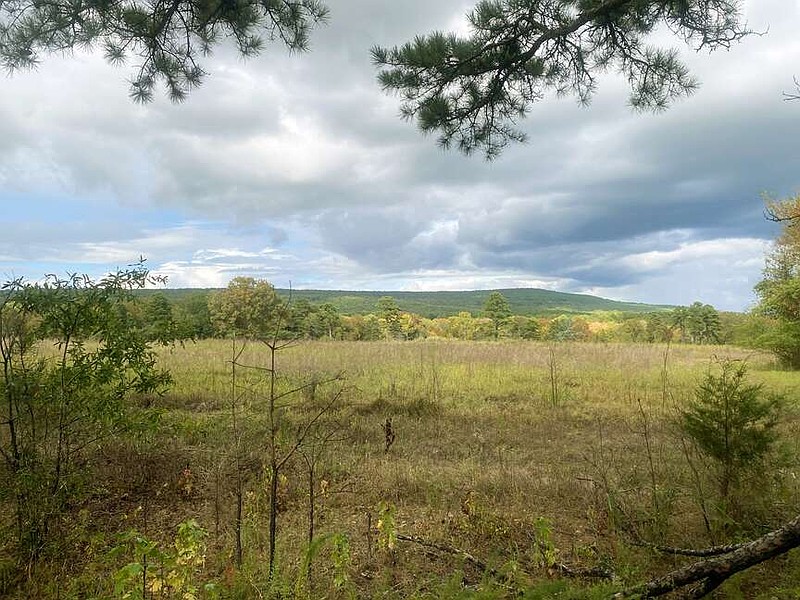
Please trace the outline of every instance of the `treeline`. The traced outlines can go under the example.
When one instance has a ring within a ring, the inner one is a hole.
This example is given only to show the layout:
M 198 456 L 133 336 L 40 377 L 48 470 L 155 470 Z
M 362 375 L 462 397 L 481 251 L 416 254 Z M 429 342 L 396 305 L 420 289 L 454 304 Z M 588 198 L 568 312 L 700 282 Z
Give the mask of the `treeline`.
M 304 298 L 295 300 L 285 294 L 279 294 L 267 281 L 236 277 L 225 290 L 184 294 L 171 300 L 164 293 L 156 293 L 130 307 L 131 319 L 145 331 L 149 339 L 163 342 L 226 336 L 233 332 L 242 335 L 276 333 L 281 338 L 348 340 L 352 341 L 409 340 L 434 337 L 467 340 L 513 339 L 567 341 L 682 343 L 712 344 L 721 343 L 745 343 L 749 333 L 747 316 L 733 313 L 720 313 L 712 306 L 698 302 L 690 306 L 642 314 L 614 312 L 599 312 L 584 316 L 566 315 L 543 317 L 512 314 L 505 298 L 498 291 L 488 294 L 483 310 L 477 315 L 466 311 L 447 317 L 428 318 L 400 309 L 396 300 L 390 296 L 379 297 L 372 313 L 364 315 L 344 315 L 331 303 L 316 304 Z

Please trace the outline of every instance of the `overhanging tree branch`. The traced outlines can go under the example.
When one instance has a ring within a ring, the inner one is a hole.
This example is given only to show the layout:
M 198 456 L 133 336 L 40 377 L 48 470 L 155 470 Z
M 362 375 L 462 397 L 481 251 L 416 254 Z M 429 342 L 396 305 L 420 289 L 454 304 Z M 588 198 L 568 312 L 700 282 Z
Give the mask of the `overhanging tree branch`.
M 327 7 L 317 0 L 0 0 L 0 65 L 10 72 L 35 67 L 43 53 L 65 52 L 82 47 L 101 46 L 106 59 L 113 64 L 120 64 L 136 57 L 140 62 L 129 85 L 133 100 L 144 102 L 151 100 L 158 82 L 164 83 L 172 100 L 181 102 L 192 87 L 199 85 L 205 73 L 198 63 L 198 55 L 206 55 L 221 38 L 233 38 L 242 56 L 250 56 L 260 51 L 266 40 L 278 39 L 292 51 L 307 50 L 310 30 L 327 19 Z
M 797 76 L 793 76 L 793 81 L 795 86 L 796 92 L 784 92 L 784 100 L 800 100 L 800 80 Z
M 385 90 L 401 96 L 401 116 L 415 122 L 424 133 L 437 133 L 439 144 L 446 148 L 454 144 L 467 155 L 480 149 L 488 159 L 497 156 L 508 143 L 526 139 L 516 124 L 549 89 L 559 95 L 573 94 L 583 103 L 588 103 L 595 89 L 595 73 L 614 67 L 627 78 L 631 87 L 630 104 L 637 109 L 660 110 L 674 99 L 691 93 L 698 85 L 674 50 L 649 46 L 646 40 L 656 27 L 663 24 L 696 48 L 726 48 L 751 32 L 741 21 L 738 1 L 730 0 L 482 0 L 468 16 L 471 32 L 467 37 L 436 32 L 391 49 L 376 47 L 372 49 L 373 61 L 380 70 L 378 79 Z

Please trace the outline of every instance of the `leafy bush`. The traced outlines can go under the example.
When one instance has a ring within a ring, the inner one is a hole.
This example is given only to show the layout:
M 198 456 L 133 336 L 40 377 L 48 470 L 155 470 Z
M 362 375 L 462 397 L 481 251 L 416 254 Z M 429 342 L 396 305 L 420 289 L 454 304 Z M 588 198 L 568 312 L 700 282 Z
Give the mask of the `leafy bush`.
M 122 536 L 121 543 L 112 550 L 112 556 L 128 554 L 135 559 L 118 570 L 114 576 L 115 591 L 118 597 L 127 600 L 140 600 L 162 598 L 181 598 L 185 600 L 195 600 L 199 598 L 219 598 L 219 590 L 217 585 L 213 583 L 199 584 L 200 572 L 204 565 L 206 548 L 204 541 L 208 533 L 193 519 L 179 523 L 173 546 L 165 548 L 135 531 L 130 531 Z
M 169 375 L 156 367 L 156 356 L 140 331 L 131 325 L 127 308 L 132 300 L 131 291 L 154 281 L 142 264 L 95 281 L 86 276 L 72 275 L 65 279 L 49 276 L 41 284 L 15 280 L 4 285 L 0 294 L 0 451 L 0 507 L 11 506 L 16 535 L 5 535 L 6 541 L 16 542 L 18 558 L 27 563 L 37 560 L 51 535 L 51 528 L 73 501 L 86 472 L 89 452 L 103 440 L 145 425 L 149 416 L 136 410 L 128 400 L 130 395 L 160 392 L 169 383 Z

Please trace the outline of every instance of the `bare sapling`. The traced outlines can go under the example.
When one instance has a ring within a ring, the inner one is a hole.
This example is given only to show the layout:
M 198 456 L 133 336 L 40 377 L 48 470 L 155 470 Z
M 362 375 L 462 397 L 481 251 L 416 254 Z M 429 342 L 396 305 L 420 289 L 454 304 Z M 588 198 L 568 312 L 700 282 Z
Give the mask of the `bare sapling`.
M 305 575 L 307 588 L 310 595 L 313 591 L 312 575 L 313 567 L 313 548 L 315 543 L 318 497 L 317 488 L 320 495 L 325 496 L 330 493 L 330 482 L 319 478 L 321 467 L 325 458 L 330 455 L 334 447 L 347 439 L 344 422 L 340 414 L 343 407 L 341 403 L 344 388 L 340 387 L 332 393 L 331 402 L 324 404 L 327 408 L 324 414 L 309 431 L 302 443 L 298 448 L 298 452 L 306 468 L 306 479 L 308 491 L 307 517 L 308 521 L 307 540 L 309 551 L 308 558 L 305 565 L 306 571 Z
M 238 416 L 237 412 L 241 399 L 241 395 L 237 385 L 237 368 L 240 359 L 246 347 L 246 339 L 239 344 L 235 333 L 231 340 L 231 389 L 230 404 L 231 426 L 234 448 L 235 489 L 236 507 L 234 526 L 235 550 L 235 561 L 237 566 L 241 567 L 243 560 L 242 533 L 244 493 L 243 486 L 241 431 L 239 431 Z
M 282 450 L 279 436 L 282 426 L 282 415 L 289 399 L 312 387 L 316 388 L 334 382 L 343 380 L 343 373 L 337 373 L 325 379 L 312 377 L 310 381 L 284 391 L 279 390 L 277 360 L 279 352 L 294 344 L 296 339 L 284 339 L 281 334 L 291 300 L 290 298 L 279 308 L 274 324 L 272 337 L 263 341 L 268 350 L 268 365 L 266 369 L 268 377 L 267 415 L 268 419 L 268 463 L 267 467 L 270 489 L 268 509 L 269 515 L 268 538 L 269 542 L 268 581 L 274 579 L 277 533 L 278 501 L 278 484 L 282 470 L 314 432 L 319 423 L 341 400 L 341 390 L 334 394 L 329 401 L 322 404 L 303 425 L 299 427 L 289 447 Z
M 550 389 L 550 400 L 551 406 L 555 407 L 559 406 L 561 399 L 561 388 L 559 367 L 554 345 L 550 343 L 548 350 L 548 370 Z

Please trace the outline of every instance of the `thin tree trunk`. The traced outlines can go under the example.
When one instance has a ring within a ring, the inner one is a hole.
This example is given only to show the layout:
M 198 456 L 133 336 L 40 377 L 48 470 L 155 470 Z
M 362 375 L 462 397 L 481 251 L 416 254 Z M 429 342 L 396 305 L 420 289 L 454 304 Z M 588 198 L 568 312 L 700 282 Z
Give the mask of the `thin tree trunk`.
M 235 564 L 241 568 L 243 561 L 242 528 L 243 520 L 243 487 L 241 457 L 240 436 L 237 420 L 237 362 L 242 351 L 237 352 L 236 339 L 235 334 L 232 339 L 232 349 L 231 396 L 231 407 L 232 429 L 234 440 L 234 464 L 236 472 L 236 514 L 234 527 L 235 543 Z
M 308 539 L 309 557 L 306 574 L 309 593 L 312 591 L 312 569 L 311 550 L 314 539 L 315 529 L 315 466 L 312 458 L 308 460 L 308 478 L 309 494 L 308 517 Z
M 272 460 L 270 472 L 271 473 L 270 492 L 269 537 L 269 563 L 268 580 L 272 581 L 274 575 L 277 528 L 277 521 L 278 501 L 277 497 L 278 491 L 278 483 L 279 469 L 276 459 Z
M 269 397 L 270 447 L 270 473 L 271 477 L 270 486 L 269 527 L 269 558 L 268 581 L 272 581 L 274 574 L 277 530 L 278 492 L 278 481 L 279 471 L 277 439 L 276 404 L 276 368 L 277 334 L 269 346 L 270 354 L 270 386 Z

